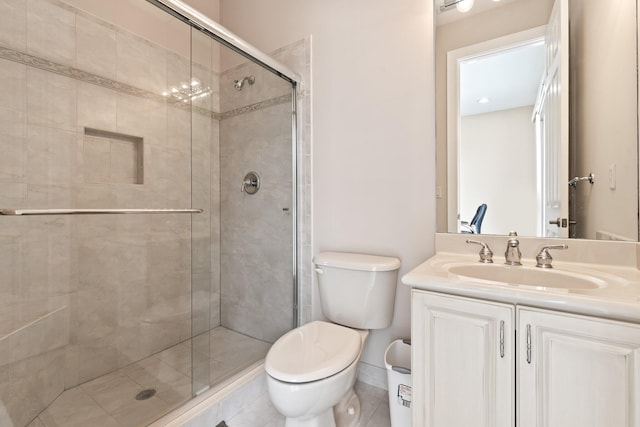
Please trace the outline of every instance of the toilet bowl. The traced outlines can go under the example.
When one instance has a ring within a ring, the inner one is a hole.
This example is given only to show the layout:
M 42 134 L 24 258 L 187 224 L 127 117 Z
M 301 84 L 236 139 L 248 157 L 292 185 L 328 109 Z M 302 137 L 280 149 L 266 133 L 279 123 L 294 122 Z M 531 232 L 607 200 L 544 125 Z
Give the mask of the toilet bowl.
M 381 329 L 390 326 L 392 320 L 398 269 L 401 263 L 397 258 L 372 255 L 332 252 L 321 253 L 314 259 L 323 314 L 332 322 L 315 321 L 289 331 L 275 342 L 269 351 L 265 360 L 268 391 L 273 404 L 286 418 L 285 427 L 356 427 L 360 421 L 360 402 L 353 389 L 357 378 L 358 364 L 370 329 Z
M 356 427 L 360 421 L 360 406 L 358 398 L 353 390 L 357 376 L 359 360 L 368 334 L 367 330 L 356 330 L 321 321 L 316 321 L 295 329 L 286 334 L 277 341 L 269 352 L 265 361 L 268 391 L 274 405 L 286 418 L 286 427 Z

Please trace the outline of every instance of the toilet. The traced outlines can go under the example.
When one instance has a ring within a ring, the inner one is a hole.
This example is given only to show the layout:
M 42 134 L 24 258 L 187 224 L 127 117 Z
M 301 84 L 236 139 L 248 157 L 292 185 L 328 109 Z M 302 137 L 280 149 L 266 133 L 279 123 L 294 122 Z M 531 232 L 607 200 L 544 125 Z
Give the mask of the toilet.
M 397 276 L 400 262 L 397 258 L 371 255 L 337 252 L 323 252 L 314 258 L 322 311 L 328 321 L 314 321 L 289 331 L 273 344 L 265 359 L 268 391 L 273 404 L 286 419 L 285 427 L 356 427 L 360 421 L 360 402 L 353 389 L 357 377 L 359 361 L 370 329 L 382 329 L 390 326 L 393 316 Z

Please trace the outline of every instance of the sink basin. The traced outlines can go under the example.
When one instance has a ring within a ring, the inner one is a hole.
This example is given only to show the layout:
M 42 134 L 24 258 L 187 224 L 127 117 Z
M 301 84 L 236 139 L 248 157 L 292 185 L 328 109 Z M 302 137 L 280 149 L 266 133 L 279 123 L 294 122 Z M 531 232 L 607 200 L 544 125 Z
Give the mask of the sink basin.
M 540 289 L 550 288 L 555 289 L 578 290 L 588 290 L 606 287 L 608 282 L 593 276 L 570 271 L 554 269 L 543 269 L 534 267 L 501 265 L 497 264 L 465 264 L 463 265 L 451 265 L 448 269 L 449 273 L 464 279 L 487 282 L 494 284 L 505 284 L 518 286 L 533 287 Z

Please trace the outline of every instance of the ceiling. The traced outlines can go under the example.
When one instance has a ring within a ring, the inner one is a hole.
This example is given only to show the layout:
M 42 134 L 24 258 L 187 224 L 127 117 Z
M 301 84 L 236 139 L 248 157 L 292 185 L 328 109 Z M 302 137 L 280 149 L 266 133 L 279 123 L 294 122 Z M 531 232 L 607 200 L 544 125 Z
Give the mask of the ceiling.
M 535 103 L 536 98 L 544 70 L 545 52 L 544 42 L 541 41 L 465 61 L 460 64 L 460 115 L 465 116 L 485 113 L 531 105 Z M 484 97 L 489 101 L 485 103 L 477 102 Z
M 455 6 L 453 6 L 445 11 L 441 12 L 439 7 L 444 4 L 445 0 L 435 0 L 434 4 L 436 9 L 435 13 L 436 17 L 436 26 L 443 25 L 471 16 L 475 15 L 517 0 L 475 0 L 473 7 L 470 11 L 464 13 L 458 12 Z
M 531 105 L 534 105 L 544 70 L 545 53 L 544 42 L 540 42 L 517 47 L 474 58 L 461 63 L 460 68 L 460 115 L 465 116 L 485 113 Z M 519 0 L 475 0 L 471 10 L 464 13 L 459 12 L 454 5 L 445 11 L 440 12 L 440 6 L 444 4 L 445 0 L 435 0 L 436 16 L 436 24 L 440 26 L 452 23 L 477 15 Z M 482 98 L 488 99 L 488 103 L 477 103 Z

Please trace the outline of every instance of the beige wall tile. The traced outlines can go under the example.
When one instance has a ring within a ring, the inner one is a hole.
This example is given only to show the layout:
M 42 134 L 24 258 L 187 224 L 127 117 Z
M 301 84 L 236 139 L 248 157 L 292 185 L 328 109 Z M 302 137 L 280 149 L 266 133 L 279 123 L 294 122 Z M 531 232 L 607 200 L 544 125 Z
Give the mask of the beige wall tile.
M 76 59 L 77 67 L 81 69 L 98 75 L 112 79 L 116 79 L 116 30 L 111 26 L 89 17 L 82 14 L 77 14 L 75 23 L 76 37 Z
M 18 362 L 24 359 L 41 355 L 57 349 L 64 349 L 69 341 L 69 312 L 67 307 L 62 307 L 59 309 L 46 315 L 35 321 L 25 325 L 10 336 L 12 352 L 12 362 Z
M 166 52 L 147 41 L 131 34 L 120 30 L 116 34 L 117 48 L 117 80 L 149 91 L 158 94 L 162 94 L 167 87 L 167 61 Z
M 26 1 L 0 0 L 0 42 L 7 47 L 24 50 L 26 47 L 26 27 L 24 24 L 26 21 Z
M 26 172 L 26 150 L 25 152 L 26 141 L 24 137 L 12 137 L 0 134 L 0 152 L 3 154 L 0 157 L 0 182 L 11 183 L 25 182 Z M 2 114 L 2 109 L 0 109 L 0 114 Z
M 77 183 L 79 178 L 78 153 L 79 149 L 75 133 L 60 129 L 38 126 L 28 126 L 27 153 L 27 173 L 26 182 L 38 184 L 50 184 L 69 187 Z
M 21 281 L 20 272 L 20 256 L 18 239 L 7 236 L 0 236 L 0 271 L 2 271 L 3 278 L 0 282 L 0 315 L 0 338 L 16 329 L 19 317 L 19 305 L 21 297 L 20 292 Z M 8 346 L 9 340 L 4 344 Z M 0 361 L 4 357 L 0 355 Z M 2 353 L 2 348 L 0 348 L 0 353 Z
M 88 283 L 87 278 L 80 274 L 80 283 L 81 289 L 71 295 L 70 345 L 67 351 L 71 354 L 69 360 L 75 361 L 75 365 L 67 366 L 67 369 L 75 371 L 77 376 L 76 382 L 67 386 L 72 386 L 108 373 L 117 368 L 117 295 L 107 286 L 101 286 L 102 284 L 114 286 L 113 279 L 108 279 L 110 272 L 96 272 L 91 275 L 97 278 L 105 277 L 104 281 Z M 80 272 L 91 267 L 101 269 L 100 265 L 88 256 L 79 258 Z M 89 247 L 83 250 L 91 254 Z M 67 374 L 68 380 L 73 375 Z
M 23 182 L 26 174 L 26 153 L 25 149 L 26 143 L 25 139 L 27 131 L 26 122 L 27 88 L 26 90 L 27 72 L 25 66 L 8 61 L 0 60 L 0 90 L 3 94 L 4 103 L 0 110 L 0 151 L 2 155 L 0 159 L 0 182 Z
M 87 83 L 78 82 L 77 91 L 77 128 L 78 132 L 84 132 L 85 127 L 114 132 L 116 131 L 116 101 L 117 97 L 116 92 L 111 90 Z
M 26 186 L 27 194 L 25 206 L 31 208 L 50 208 L 53 206 L 74 206 L 76 196 L 76 192 L 69 185 L 43 184 L 29 184 Z
M 189 111 L 170 108 L 170 112 L 167 114 L 167 118 L 166 129 L 167 127 L 166 139 L 158 139 L 158 145 L 165 149 L 190 154 L 192 146 L 192 131 L 194 136 L 208 134 L 210 127 L 201 114 L 193 114 Z M 195 126 L 192 129 L 192 122 L 203 126 L 199 128 Z
M 2 59 L 0 59 L 0 89 L 3 94 L 3 108 L 22 112 L 26 112 L 27 86 L 27 68 L 25 65 Z
M 91 137 L 85 136 L 83 140 L 83 178 L 85 183 L 109 183 L 111 179 L 110 141 L 108 139 Z
M 288 104 L 260 110 L 223 120 L 221 124 L 220 170 L 221 180 L 221 324 L 260 339 L 274 341 L 292 326 L 293 288 L 290 255 L 292 251 L 291 216 L 283 208 L 291 209 L 291 159 L 290 124 L 287 118 Z M 261 190 L 252 197 L 237 190 L 245 171 L 256 170 L 261 176 Z
M 138 143 L 134 142 L 111 140 L 110 160 L 111 178 L 111 183 L 138 184 Z
M 76 187 L 76 201 L 78 208 L 99 208 L 112 207 L 116 206 L 116 200 L 111 190 L 109 185 L 102 183 L 87 183 L 83 176 L 83 183 Z M 87 221 L 94 221 L 102 227 L 107 228 L 111 226 L 112 217 L 97 216 L 95 217 L 81 217 L 75 218 L 79 232 L 79 238 L 95 236 L 92 228 L 84 228 L 79 225 Z
M 167 136 L 167 117 L 168 111 L 165 104 L 128 95 L 117 94 L 117 132 L 137 137 L 141 137 L 146 141 L 164 141 Z
M 170 92 L 171 88 L 174 87 L 179 88 L 181 82 L 190 83 L 191 81 L 191 63 L 189 59 L 170 52 L 167 55 L 167 79 L 161 93 L 165 91 Z
M 76 130 L 76 108 L 77 104 L 76 81 L 64 76 L 33 68 L 27 68 L 27 108 L 29 124 L 38 125 L 72 131 Z
M 67 65 L 74 66 L 76 56 L 75 11 L 62 3 L 45 0 L 26 0 L 27 8 L 26 20 L 27 30 L 27 53 L 49 59 Z

